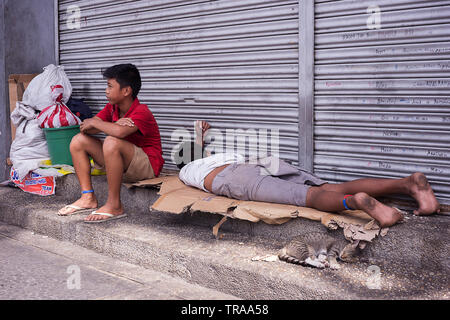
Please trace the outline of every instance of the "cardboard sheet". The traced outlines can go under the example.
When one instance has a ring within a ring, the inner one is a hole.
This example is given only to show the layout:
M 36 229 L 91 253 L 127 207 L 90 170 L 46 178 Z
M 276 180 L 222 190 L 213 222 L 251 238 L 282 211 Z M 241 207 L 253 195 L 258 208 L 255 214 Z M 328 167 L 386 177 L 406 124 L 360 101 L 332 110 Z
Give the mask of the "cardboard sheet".
M 34 77 L 35 77 L 39 74 L 13 74 L 8 77 L 9 94 L 10 106 L 10 115 L 16 107 L 16 102 L 21 101 L 23 97 L 25 90 Z M 11 141 L 13 141 L 15 137 L 15 132 L 16 128 L 15 128 L 13 123 L 11 121 Z
M 371 217 L 361 210 L 344 211 L 340 213 L 329 213 L 310 208 L 272 203 L 237 200 L 215 195 L 186 185 L 176 175 L 172 175 L 141 181 L 128 187 L 158 187 L 160 198 L 149 208 L 153 210 L 177 214 L 199 211 L 215 214 L 219 214 L 229 218 L 245 220 L 255 222 L 262 221 L 269 224 L 282 224 L 294 218 L 304 218 L 319 222 L 328 228 L 333 229 L 343 228 L 345 237 L 350 240 L 372 241 L 375 237 L 387 234 L 388 228 L 381 229 Z M 225 219 L 215 226 L 215 235 L 217 236 L 218 229 Z

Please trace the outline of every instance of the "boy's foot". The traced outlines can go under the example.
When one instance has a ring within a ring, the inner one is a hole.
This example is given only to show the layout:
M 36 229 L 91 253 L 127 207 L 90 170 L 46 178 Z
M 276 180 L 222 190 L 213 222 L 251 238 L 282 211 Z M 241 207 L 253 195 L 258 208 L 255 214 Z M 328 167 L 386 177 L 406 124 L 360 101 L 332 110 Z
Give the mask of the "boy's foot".
M 362 192 L 356 194 L 348 199 L 350 203 L 349 204 L 356 209 L 362 210 L 368 214 L 377 221 L 382 228 L 391 226 L 403 220 L 403 215 L 397 210 L 383 204 L 367 194 Z
M 97 200 L 93 194 L 83 194 L 82 197 L 73 203 L 62 208 L 58 211 L 58 215 L 62 216 L 66 216 L 74 214 L 80 212 L 82 212 L 96 209 L 98 204 Z
M 88 222 L 104 220 L 109 220 L 111 217 L 111 215 L 115 216 L 119 216 L 123 214 L 124 213 L 123 206 L 117 207 L 110 206 L 106 204 L 102 207 L 95 211 L 101 213 L 106 213 L 109 215 L 99 214 L 91 214 L 84 219 Z
M 84 220 L 85 223 L 100 223 L 112 220 L 123 218 L 127 216 L 126 214 L 116 215 L 111 214 L 107 213 L 103 213 L 95 211 L 94 210 L 91 214 L 91 215 L 96 216 L 100 216 L 105 217 L 105 218 L 93 220 Z
M 428 215 L 440 212 L 440 206 L 428 181 L 426 177 L 423 173 L 415 173 L 409 177 L 409 190 L 410 194 L 417 202 L 419 206 L 418 210 L 414 210 L 414 215 Z

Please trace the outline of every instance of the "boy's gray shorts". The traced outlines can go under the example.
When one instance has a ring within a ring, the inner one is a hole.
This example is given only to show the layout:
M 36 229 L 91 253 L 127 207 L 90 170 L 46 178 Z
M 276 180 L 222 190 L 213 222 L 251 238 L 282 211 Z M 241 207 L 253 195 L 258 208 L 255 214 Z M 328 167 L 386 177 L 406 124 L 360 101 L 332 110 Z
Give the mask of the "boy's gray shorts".
M 308 172 L 295 168 L 296 173 L 278 176 L 266 175 L 262 174 L 261 166 L 253 164 L 231 164 L 218 174 L 214 179 L 212 185 L 212 192 L 217 195 L 224 196 L 240 200 L 261 201 L 266 202 L 295 205 L 298 206 L 306 206 L 306 198 L 308 190 L 311 186 L 319 186 L 327 182 Z M 286 163 L 285 165 L 291 166 Z

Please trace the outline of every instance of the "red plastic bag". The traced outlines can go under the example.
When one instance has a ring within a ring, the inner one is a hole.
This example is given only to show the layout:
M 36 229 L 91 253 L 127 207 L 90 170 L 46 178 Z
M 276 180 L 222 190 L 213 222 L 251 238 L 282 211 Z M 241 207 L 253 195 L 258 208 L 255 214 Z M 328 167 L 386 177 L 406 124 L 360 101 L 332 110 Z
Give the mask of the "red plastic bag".
M 81 124 L 81 120 L 77 116 L 73 114 L 70 110 L 62 101 L 64 89 L 61 85 L 51 86 L 52 93 L 52 97 L 56 103 L 42 110 L 42 111 L 37 117 L 39 124 L 40 128 L 55 128 L 78 125 Z

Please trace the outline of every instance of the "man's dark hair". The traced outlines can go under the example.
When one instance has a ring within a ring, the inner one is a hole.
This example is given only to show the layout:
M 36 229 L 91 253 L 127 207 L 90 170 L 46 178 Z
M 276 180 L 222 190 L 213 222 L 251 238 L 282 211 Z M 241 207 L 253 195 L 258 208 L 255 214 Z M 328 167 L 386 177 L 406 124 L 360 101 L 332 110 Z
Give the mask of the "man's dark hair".
M 181 169 L 190 162 L 203 158 L 204 148 L 200 145 L 194 142 L 185 142 L 181 144 L 181 146 L 175 152 L 174 157 L 174 161 L 178 168 Z
M 141 79 L 139 71 L 135 65 L 131 64 L 121 64 L 110 67 L 103 71 L 103 77 L 107 79 L 115 79 L 119 83 L 121 88 L 125 87 L 130 86 L 132 90 L 132 95 L 133 99 L 136 99 L 141 88 Z

